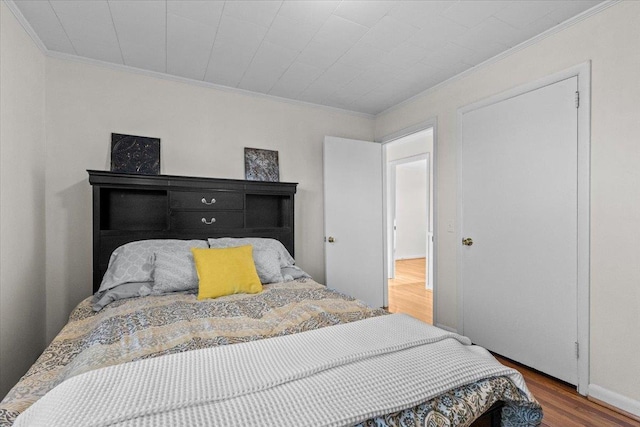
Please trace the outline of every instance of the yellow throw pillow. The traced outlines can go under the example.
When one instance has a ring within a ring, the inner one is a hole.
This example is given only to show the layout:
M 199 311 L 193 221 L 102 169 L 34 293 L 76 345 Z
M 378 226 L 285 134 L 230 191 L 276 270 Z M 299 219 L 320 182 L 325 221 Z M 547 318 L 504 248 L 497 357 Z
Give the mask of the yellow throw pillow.
M 224 248 L 192 248 L 196 268 L 199 281 L 198 300 L 217 297 L 239 293 L 257 293 L 262 291 L 262 285 L 257 273 L 252 254 L 253 247 L 250 245 L 236 247 Z

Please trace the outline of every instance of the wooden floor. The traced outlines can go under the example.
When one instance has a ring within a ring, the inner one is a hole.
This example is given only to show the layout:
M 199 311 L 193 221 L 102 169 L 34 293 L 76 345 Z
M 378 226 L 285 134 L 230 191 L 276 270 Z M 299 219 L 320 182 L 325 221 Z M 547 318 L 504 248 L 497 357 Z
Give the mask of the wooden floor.
M 501 363 L 514 368 L 522 373 L 529 388 L 543 408 L 544 417 L 541 427 L 640 427 L 640 422 L 633 420 L 596 403 L 590 401 L 586 398 L 578 394 L 572 386 L 501 357 L 496 356 Z M 412 259 L 396 261 L 396 278 L 388 280 L 389 292 L 389 311 L 407 313 L 432 325 L 432 292 L 425 289 L 425 258 Z
M 406 313 L 429 324 L 433 324 L 433 302 L 432 291 L 425 289 L 425 277 L 426 271 L 425 266 L 426 258 L 416 258 L 418 259 L 397 260 L 396 265 L 395 278 L 388 281 L 389 299 L 389 311 L 393 313 Z
M 528 387 L 543 408 L 543 421 L 541 425 L 546 427 L 640 427 L 640 422 L 634 420 L 588 400 L 586 397 L 579 395 L 573 387 L 560 381 L 496 355 L 497 359 L 502 363 L 519 371 L 524 377 Z

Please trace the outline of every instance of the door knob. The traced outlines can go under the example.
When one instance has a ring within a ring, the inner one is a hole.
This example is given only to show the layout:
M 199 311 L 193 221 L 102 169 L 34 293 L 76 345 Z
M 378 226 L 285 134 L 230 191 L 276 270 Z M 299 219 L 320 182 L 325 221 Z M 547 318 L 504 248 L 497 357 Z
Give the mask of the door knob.
M 334 237 L 330 236 L 329 238 L 328 236 L 328 242 L 330 243 L 334 243 L 335 241 Z
M 463 238 L 462 240 L 462 244 L 466 246 L 471 246 L 473 245 L 473 241 L 472 238 Z

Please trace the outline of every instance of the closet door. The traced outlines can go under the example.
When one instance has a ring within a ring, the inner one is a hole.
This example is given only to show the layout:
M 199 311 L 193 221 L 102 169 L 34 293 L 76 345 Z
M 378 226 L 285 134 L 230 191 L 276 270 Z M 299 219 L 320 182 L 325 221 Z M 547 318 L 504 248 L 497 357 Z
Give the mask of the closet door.
M 462 114 L 461 176 L 461 249 L 459 254 L 463 333 L 474 342 L 495 352 L 573 384 L 578 382 L 577 351 L 577 258 L 578 112 L 575 101 L 578 78 L 572 77 Z

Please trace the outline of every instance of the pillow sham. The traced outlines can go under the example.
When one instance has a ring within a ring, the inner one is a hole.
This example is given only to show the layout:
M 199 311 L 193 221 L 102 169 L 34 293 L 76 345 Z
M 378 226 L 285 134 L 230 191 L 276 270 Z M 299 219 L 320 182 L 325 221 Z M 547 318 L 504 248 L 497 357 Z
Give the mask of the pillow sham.
M 234 247 L 244 245 L 252 245 L 254 250 L 261 250 L 272 251 L 278 254 L 280 265 L 280 267 L 284 267 L 295 264 L 295 261 L 281 242 L 275 239 L 269 238 L 256 238 L 252 237 L 244 238 L 234 238 L 227 237 L 223 238 L 208 238 L 209 248 L 221 248 Z
M 155 253 L 154 271 L 153 275 L 154 283 L 152 294 L 157 295 L 172 292 L 184 291 L 198 288 L 198 279 L 192 254 L 190 249 L 184 248 L 180 248 L 173 251 L 161 250 Z
M 106 291 L 98 299 L 95 295 L 92 304 L 92 309 L 97 312 L 103 309 L 106 305 L 119 300 L 149 295 L 154 282 L 130 282 L 117 286 Z
M 153 276 L 154 254 L 158 251 L 165 250 L 170 252 L 182 249 L 188 251 L 191 247 L 208 248 L 208 243 L 203 240 L 152 239 L 127 243 L 115 249 L 110 258 L 108 268 L 104 275 L 100 288 L 95 294 L 98 300 L 108 290 L 125 283 L 136 282 L 153 282 Z
M 266 284 L 283 282 L 284 279 L 281 273 L 280 263 L 280 259 L 277 253 L 273 251 L 257 249 L 253 248 L 253 258 L 258 275 L 262 284 Z
M 257 293 L 262 291 L 262 286 L 256 270 L 252 254 L 252 245 L 246 245 L 237 247 L 204 249 L 198 248 L 191 248 L 199 281 L 198 292 L 198 300 L 213 298 L 239 293 Z

